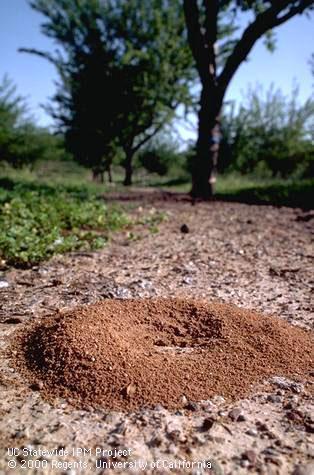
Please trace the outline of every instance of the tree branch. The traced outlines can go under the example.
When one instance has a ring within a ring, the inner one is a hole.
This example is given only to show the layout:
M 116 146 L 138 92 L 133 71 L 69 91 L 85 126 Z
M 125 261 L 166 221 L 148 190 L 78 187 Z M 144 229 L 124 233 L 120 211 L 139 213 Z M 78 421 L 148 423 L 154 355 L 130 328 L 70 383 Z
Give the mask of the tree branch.
M 160 123 L 159 123 L 151 133 L 147 133 L 145 137 L 132 149 L 133 154 L 137 152 L 141 147 L 153 137 L 161 130 L 164 125 L 164 122 Z
M 241 38 L 234 48 L 225 65 L 224 69 L 218 79 L 218 86 L 220 90 L 221 100 L 222 100 L 230 82 L 240 65 L 247 57 L 258 39 L 269 30 L 280 25 L 297 14 L 302 14 L 304 10 L 314 4 L 314 0 L 301 0 L 295 5 L 290 8 L 284 15 L 280 16 L 280 14 L 288 7 L 291 2 L 279 0 L 280 1 L 273 2 L 272 6 L 265 11 L 257 15 L 255 21 L 248 26 L 244 32 Z
M 208 57 L 208 66 L 209 74 L 215 82 L 216 80 L 216 57 L 215 46 L 217 41 L 218 31 L 218 24 L 219 0 L 213 0 L 209 1 L 207 0 L 203 0 L 204 4 L 205 12 L 205 47 Z
M 197 4 L 197 0 L 184 0 L 184 12 L 186 24 L 187 25 L 188 41 L 201 79 L 206 77 L 208 70 L 206 66 L 206 53 L 203 36 L 201 32 L 201 27 L 199 21 L 199 10 Z
M 18 48 L 18 52 L 33 54 L 44 58 L 48 60 L 50 62 L 55 65 L 57 64 L 57 59 L 52 56 L 49 52 L 45 52 L 32 48 Z

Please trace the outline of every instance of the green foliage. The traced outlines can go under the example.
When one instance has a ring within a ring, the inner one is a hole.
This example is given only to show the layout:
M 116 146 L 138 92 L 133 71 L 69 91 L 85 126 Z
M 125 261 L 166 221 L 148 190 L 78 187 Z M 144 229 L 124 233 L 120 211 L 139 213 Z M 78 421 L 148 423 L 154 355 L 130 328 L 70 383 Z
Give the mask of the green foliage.
M 176 167 L 177 163 L 180 162 L 180 155 L 176 149 L 174 144 L 165 142 L 158 142 L 152 143 L 143 149 L 139 154 L 138 160 L 142 167 L 143 167 L 150 173 L 156 173 L 160 176 L 164 176 L 169 174 L 170 170 Z
M 258 89 L 249 91 L 245 102 L 237 112 L 232 106 L 223 116 L 222 126 L 224 138 L 220 153 L 220 170 L 235 171 L 248 174 L 254 173 L 262 176 L 290 178 L 304 178 L 313 176 L 314 168 L 314 144 L 313 139 L 314 121 L 314 102 L 310 98 L 302 106 L 298 102 L 298 91 L 296 87 L 290 99 L 286 97 L 280 92 L 271 88 L 264 98 L 263 90 Z
M 75 189 L 68 191 L 63 187 L 52 188 L 45 186 L 26 184 L 17 184 L 3 179 L 0 190 L 0 256 L 9 264 L 26 267 L 48 258 L 57 253 L 83 249 L 96 249 L 103 246 L 107 240 L 109 231 L 120 229 L 129 223 L 129 218 L 120 210 L 106 205 L 92 194 L 83 189 Z
M 32 165 L 36 160 L 61 159 L 64 155 L 63 139 L 59 136 L 52 135 L 48 130 L 35 126 L 33 122 L 26 113 L 27 109 L 24 99 L 16 93 L 16 88 L 12 82 L 5 76 L 0 84 L 0 162 L 5 162 L 16 168 L 26 165 Z

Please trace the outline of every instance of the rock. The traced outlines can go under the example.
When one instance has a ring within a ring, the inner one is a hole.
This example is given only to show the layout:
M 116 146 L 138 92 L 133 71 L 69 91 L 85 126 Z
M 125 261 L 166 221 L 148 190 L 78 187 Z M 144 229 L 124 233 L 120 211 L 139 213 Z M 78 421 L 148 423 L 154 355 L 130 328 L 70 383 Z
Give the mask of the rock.
M 188 404 L 188 400 L 186 396 L 184 394 L 181 399 L 182 403 L 184 406 Z
M 43 382 L 39 381 L 38 382 L 31 384 L 30 389 L 34 391 L 39 391 L 44 388 Z
M 216 421 L 212 418 L 208 417 L 203 420 L 202 429 L 202 430 L 206 431 L 210 430 L 213 426 L 215 422 Z
M 0 290 L 1 288 L 5 288 L 9 287 L 9 283 L 7 281 L 1 280 L 0 281 Z
M 306 420 L 304 426 L 305 424 L 305 429 L 307 433 L 309 433 L 314 434 L 314 422 L 311 420 Z
M 300 465 L 296 467 L 292 473 L 292 475 L 314 475 L 314 464 L 313 462 L 306 465 Z
M 132 384 L 129 384 L 126 389 L 126 393 L 128 397 L 132 397 L 135 394 L 136 390 L 136 386 Z
M 265 458 L 265 462 L 267 463 L 271 463 L 280 467 L 283 465 L 283 461 L 282 460 L 277 454 L 277 456 L 273 456 L 273 455 L 271 456 L 266 456 Z
M 302 422 L 304 418 L 304 416 L 301 411 L 297 410 L 291 410 L 286 413 L 286 416 L 290 421 L 295 422 Z
M 180 229 L 181 233 L 186 234 L 190 232 L 189 227 L 185 224 L 183 224 Z
M 277 453 L 276 449 L 275 449 L 271 447 L 268 447 L 266 448 L 261 452 L 265 455 L 272 456 L 277 455 Z
M 283 409 L 287 410 L 291 410 L 296 409 L 296 404 L 294 404 L 294 403 L 290 401 L 291 402 L 289 402 L 283 406 Z
M 216 405 L 223 404 L 225 402 L 225 398 L 223 396 L 217 395 L 212 398 L 212 402 Z
M 226 439 L 222 437 L 217 437 L 219 436 L 213 438 L 214 442 L 219 443 L 217 444 L 222 444 L 224 443 Z
M 11 317 L 4 320 L 5 325 L 6 324 L 18 324 L 22 323 L 22 320 L 20 318 L 16 317 Z
M 267 396 L 267 401 L 274 403 L 278 403 L 282 402 L 283 398 L 281 397 L 283 396 L 277 395 L 272 394 Z
M 242 453 L 242 459 L 247 460 L 252 464 L 255 464 L 257 460 L 257 456 L 258 457 L 256 452 L 252 450 L 248 450 Z
M 198 405 L 194 402 L 191 401 L 186 404 L 185 409 L 189 410 L 194 412 L 197 411 L 198 407 Z
M 274 384 L 280 388 L 286 390 L 290 390 L 296 393 L 300 393 L 304 391 L 304 385 L 288 379 L 283 377 L 272 377 L 270 380 L 271 383 Z
M 250 430 L 249 428 L 246 432 L 246 434 L 253 437 L 257 437 L 258 433 L 256 429 L 252 428 Z
M 231 410 L 228 415 L 231 420 L 235 422 L 239 421 L 240 417 L 243 422 L 243 415 L 241 409 L 237 408 L 235 408 Z

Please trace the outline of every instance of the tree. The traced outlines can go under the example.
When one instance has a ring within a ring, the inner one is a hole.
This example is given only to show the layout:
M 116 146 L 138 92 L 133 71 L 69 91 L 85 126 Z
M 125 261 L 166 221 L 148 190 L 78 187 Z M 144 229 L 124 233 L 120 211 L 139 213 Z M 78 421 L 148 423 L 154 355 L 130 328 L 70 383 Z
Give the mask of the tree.
M 32 49 L 22 50 L 45 57 L 55 65 L 59 74 L 60 83 L 53 100 L 55 106 L 49 109 L 66 136 L 67 143 L 77 160 L 95 171 L 107 167 L 118 148 L 122 148 L 125 156 L 125 185 L 132 184 L 132 158 L 139 149 L 167 123 L 171 121 L 179 104 L 188 105 L 191 101 L 190 83 L 195 79 L 192 56 L 186 40 L 184 16 L 178 0 L 50 0 L 32 0 L 31 6 L 45 16 L 46 21 L 42 26 L 43 33 L 57 42 L 58 48 L 55 54 Z
M 279 176 L 283 178 L 292 177 L 308 177 L 313 168 L 314 150 L 313 134 L 314 130 L 314 101 L 310 98 L 300 105 L 298 98 L 298 87 L 294 87 L 290 98 L 286 97 L 280 90 L 275 90 L 272 85 L 265 95 L 261 87 L 249 90 L 239 109 L 235 109 L 233 104 L 223 112 L 222 117 L 223 140 L 221 145 L 219 159 L 219 170 L 236 171 L 242 173 L 252 173 L 267 176 Z
M 62 154 L 62 138 L 54 136 L 47 130 L 36 126 L 27 112 L 27 106 L 24 98 L 16 93 L 16 87 L 6 75 L 0 83 L 0 160 L 7 163 L 16 168 L 32 164 L 37 160 L 54 158 Z
M 16 94 L 16 87 L 8 77 L 5 75 L 0 84 L 0 161 L 12 162 L 12 157 L 11 148 L 16 135 L 16 131 L 18 126 L 24 118 L 25 108 L 24 98 Z
M 192 178 L 192 196 L 204 199 L 208 199 L 212 196 L 218 157 L 221 132 L 220 119 L 221 110 L 226 91 L 240 65 L 246 60 L 254 45 L 263 36 L 269 48 L 274 48 L 270 31 L 297 15 L 313 9 L 314 0 L 296 0 L 292 1 L 282 0 L 210 0 L 184 0 L 184 10 L 188 34 L 188 40 L 194 58 L 201 83 L 200 107 L 198 117 L 198 137 L 196 147 L 196 156 L 193 167 Z M 238 13 L 245 11 L 253 15 L 253 20 L 244 30 L 240 38 L 236 39 L 234 34 L 237 30 Z M 226 29 L 226 17 L 232 20 L 227 33 L 230 38 L 220 41 L 225 37 Z

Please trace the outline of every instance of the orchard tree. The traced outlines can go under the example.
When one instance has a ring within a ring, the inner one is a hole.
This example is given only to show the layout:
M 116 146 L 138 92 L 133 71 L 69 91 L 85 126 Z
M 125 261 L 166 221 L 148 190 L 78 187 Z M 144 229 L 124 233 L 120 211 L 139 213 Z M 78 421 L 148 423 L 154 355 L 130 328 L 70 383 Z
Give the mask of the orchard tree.
M 19 95 L 16 87 L 12 81 L 8 76 L 4 76 L 0 83 L 0 162 L 5 162 L 13 167 L 18 168 L 25 166 L 32 166 L 36 160 L 43 159 L 49 159 L 62 156 L 62 138 L 52 135 L 48 130 L 36 126 L 32 118 L 29 114 L 25 98 Z
M 247 58 L 253 47 L 260 38 L 264 37 L 269 48 L 273 49 L 272 30 L 297 15 L 313 10 L 314 0 L 296 0 L 292 1 L 282 0 L 184 0 L 184 10 L 188 34 L 188 40 L 194 58 L 201 83 L 200 107 L 198 117 L 198 136 L 192 174 L 192 196 L 196 198 L 208 199 L 212 196 L 221 134 L 220 117 L 223 101 L 228 87 L 239 67 Z M 239 25 L 239 15 L 242 11 L 253 15 L 253 19 L 244 30 L 240 38 L 236 35 Z
M 193 59 L 186 37 L 184 14 L 182 10 L 181 0 L 49 0 L 33 0 L 30 5 L 45 17 L 41 32 L 54 40 L 58 48 L 54 54 L 32 49 L 22 50 L 45 57 L 56 66 L 59 76 L 59 84 L 50 111 L 65 134 L 69 148 L 79 162 L 97 171 L 106 168 L 118 149 L 124 151 L 125 185 L 132 183 L 132 161 L 134 154 L 166 124 L 173 119 L 177 108 L 181 103 L 187 106 L 191 103 L 191 84 L 196 77 Z

